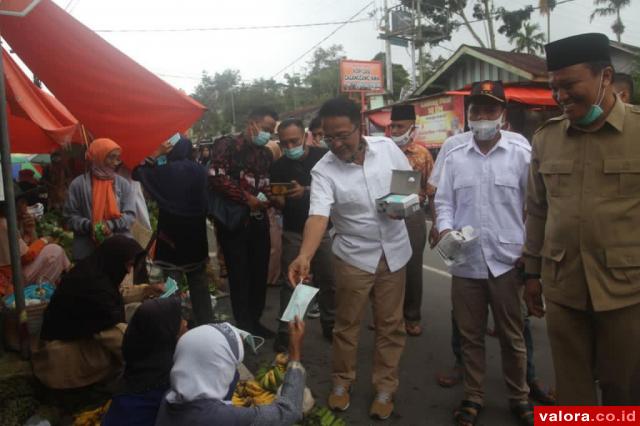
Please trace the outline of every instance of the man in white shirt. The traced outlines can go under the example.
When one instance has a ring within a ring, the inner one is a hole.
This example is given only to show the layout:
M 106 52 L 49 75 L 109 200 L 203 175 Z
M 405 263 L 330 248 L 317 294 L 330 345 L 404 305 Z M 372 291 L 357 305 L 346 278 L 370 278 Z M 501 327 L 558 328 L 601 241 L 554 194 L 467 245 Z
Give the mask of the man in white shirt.
M 331 150 L 313 167 L 309 216 L 305 225 L 303 240 L 299 255 L 289 267 L 289 280 L 294 286 L 309 273 L 310 262 L 321 241 L 330 218 L 333 225 L 332 233 L 336 289 L 336 309 L 332 351 L 332 375 L 333 387 L 328 403 L 331 409 L 345 411 L 350 405 L 349 389 L 356 377 L 356 368 L 358 337 L 367 301 L 372 300 L 376 336 L 372 379 L 376 394 L 370 412 L 373 417 L 387 419 L 393 411 L 393 396 L 399 385 L 398 366 L 406 339 L 403 316 L 405 266 L 411 256 L 411 249 L 404 221 L 391 218 L 376 210 L 375 200 L 389 194 L 392 170 L 412 170 L 406 157 L 393 141 L 384 137 L 363 137 L 361 133 L 360 110 L 357 104 L 345 98 L 335 98 L 325 103 L 320 110 L 326 141 Z
M 471 131 L 466 133 L 467 143 L 455 147 L 446 155 L 435 198 L 438 228 L 441 238 L 449 232 L 468 226 L 473 226 L 477 239 L 463 250 L 464 261 L 454 263 L 450 268 L 452 275 L 452 300 L 454 316 L 461 332 L 464 373 L 464 399 L 455 414 L 457 424 L 474 424 L 483 404 L 483 384 L 485 365 L 484 341 L 488 314 L 487 304 L 491 307 L 502 351 L 503 374 L 507 385 L 510 407 L 523 424 L 533 424 L 533 413 L 528 400 L 529 389 L 526 383 L 526 351 L 523 336 L 523 282 L 516 264 L 520 263 L 524 238 L 524 203 L 531 149 L 527 141 L 518 135 L 500 130 L 504 121 L 506 101 L 501 81 L 484 81 L 474 83 L 471 90 L 468 118 Z

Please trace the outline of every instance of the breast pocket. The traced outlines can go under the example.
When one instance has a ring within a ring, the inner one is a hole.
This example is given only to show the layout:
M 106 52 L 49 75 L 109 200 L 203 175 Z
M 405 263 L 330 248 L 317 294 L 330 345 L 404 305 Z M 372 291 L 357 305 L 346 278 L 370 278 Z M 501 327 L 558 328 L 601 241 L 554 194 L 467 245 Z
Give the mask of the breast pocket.
M 458 206 L 463 205 L 472 205 L 475 201 L 475 196 L 477 181 L 471 177 L 466 176 L 464 177 L 456 177 L 454 181 L 453 188 L 454 193 L 455 201 Z
M 366 203 L 365 196 L 356 192 L 357 191 L 343 191 L 337 193 L 337 207 L 339 211 L 345 214 L 351 215 L 361 213 L 366 211 Z M 366 191 L 363 192 L 366 194 Z
M 575 188 L 572 188 L 571 181 L 574 165 L 574 160 L 557 160 L 555 161 L 546 161 L 542 163 L 539 168 L 539 172 L 542 174 L 546 189 L 548 194 L 553 197 L 566 197 L 571 196 L 574 191 L 575 193 Z
M 520 185 L 518 176 L 512 172 L 506 172 L 504 173 L 496 174 L 494 179 L 495 185 L 496 202 L 504 204 L 509 204 L 520 200 Z
M 631 158 L 627 159 L 604 159 L 603 170 L 606 182 L 603 189 L 606 195 L 625 197 L 636 197 L 640 196 L 640 159 L 636 158 Z

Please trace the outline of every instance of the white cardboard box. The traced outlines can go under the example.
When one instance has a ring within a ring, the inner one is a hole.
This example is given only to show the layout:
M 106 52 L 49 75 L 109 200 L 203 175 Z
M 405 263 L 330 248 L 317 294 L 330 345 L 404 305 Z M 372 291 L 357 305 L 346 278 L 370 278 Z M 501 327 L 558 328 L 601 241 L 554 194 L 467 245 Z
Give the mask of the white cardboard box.
M 398 217 L 406 217 L 416 212 L 420 209 L 420 202 L 418 194 L 420 189 L 421 173 L 416 171 L 396 170 L 392 170 L 392 178 L 390 186 L 390 193 L 376 200 L 376 205 L 378 212 Z

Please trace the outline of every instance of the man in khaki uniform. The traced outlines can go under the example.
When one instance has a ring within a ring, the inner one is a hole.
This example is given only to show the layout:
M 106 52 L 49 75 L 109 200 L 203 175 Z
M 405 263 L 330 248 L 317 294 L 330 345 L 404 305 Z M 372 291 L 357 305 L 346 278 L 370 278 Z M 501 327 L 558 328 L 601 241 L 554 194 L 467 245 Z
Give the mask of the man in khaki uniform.
M 595 381 L 599 380 L 603 403 L 607 405 L 634 405 L 640 403 L 640 142 L 640 109 L 622 103 L 612 90 L 613 70 L 610 59 L 608 38 L 601 34 L 582 34 L 553 42 L 546 46 L 550 84 L 556 100 L 565 113 L 547 122 L 534 135 L 528 188 L 525 255 L 527 283 L 525 296 L 530 313 L 539 317 L 545 315 L 542 292 L 546 300 L 547 325 L 556 373 L 558 403 L 562 405 L 593 405 L 598 403 Z

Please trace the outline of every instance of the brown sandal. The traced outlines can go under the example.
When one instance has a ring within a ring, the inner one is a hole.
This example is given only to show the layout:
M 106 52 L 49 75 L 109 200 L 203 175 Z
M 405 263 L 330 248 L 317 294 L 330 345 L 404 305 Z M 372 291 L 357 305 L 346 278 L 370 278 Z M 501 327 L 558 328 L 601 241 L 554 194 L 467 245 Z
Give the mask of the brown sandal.
M 476 425 L 478 417 L 483 407 L 479 404 L 468 400 L 463 400 L 458 408 L 454 412 L 454 418 L 456 425 L 461 426 L 472 426 Z

